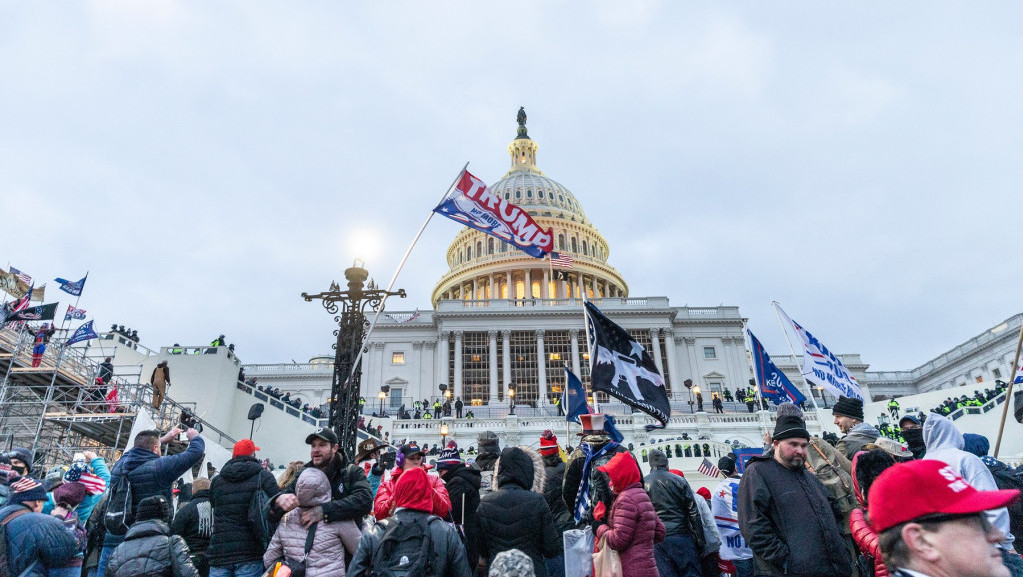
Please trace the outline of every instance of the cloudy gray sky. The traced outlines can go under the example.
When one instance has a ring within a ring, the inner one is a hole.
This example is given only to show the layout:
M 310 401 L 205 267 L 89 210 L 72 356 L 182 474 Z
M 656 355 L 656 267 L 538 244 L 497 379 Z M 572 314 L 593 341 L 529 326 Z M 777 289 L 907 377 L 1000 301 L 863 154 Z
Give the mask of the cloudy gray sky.
M 1021 6 L 1017 3 L 860 2 L 842 6 L 812 2 L 451 2 L 104 2 L 48 3 L 0 1 L 0 176 L 6 261 L 40 279 L 90 277 L 81 304 L 102 328 L 118 322 L 139 329 L 144 345 L 199 344 L 225 332 L 245 362 L 303 361 L 330 348 L 332 321 L 319 305 L 302 302 L 299 293 L 320 291 L 359 255 L 378 281 L 386 284 L 411 237 L 463 163 L 489 183 L 504 174 L 517 107 L 526 107 L 542 170 L 574 192 L 612 247 L 610 259 L 629 281 L 632 295 L 667 295 L 675 305 L 738 305 L 772 353 L 788 352 L 770 301 L 774 299 L 837 352 L 857 352 L 876 369 L 912 368 L 1020 311 L 1021 268 L 1015 264 L 1023 131 Z M 442 254 L 459 227 L 438 217 L 431 224 L 398 283 L 410 293 L 400 309 L 429 308 L 429 291 L 446 269 Z

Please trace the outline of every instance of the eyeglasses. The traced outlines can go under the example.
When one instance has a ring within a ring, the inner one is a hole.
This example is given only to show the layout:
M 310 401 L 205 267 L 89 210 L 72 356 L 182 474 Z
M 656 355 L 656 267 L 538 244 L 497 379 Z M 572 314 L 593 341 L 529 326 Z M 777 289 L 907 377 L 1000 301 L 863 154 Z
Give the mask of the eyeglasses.
M 957 514 L 937 514 L 918 519 L 915 522 L 922 524 L 935 523 L 942 523 L 963 520 L 970 520 L 976 522 L 971 524 L 978 526 L 985 535 L 997 530 L 988 520 L 985 514 L 981 513 Z

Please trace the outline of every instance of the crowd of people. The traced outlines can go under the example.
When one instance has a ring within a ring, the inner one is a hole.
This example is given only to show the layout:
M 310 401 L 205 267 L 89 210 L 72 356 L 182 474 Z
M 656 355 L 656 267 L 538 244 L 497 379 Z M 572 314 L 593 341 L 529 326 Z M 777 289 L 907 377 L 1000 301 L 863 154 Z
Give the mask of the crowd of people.
M 644 476 L 633 452 L 610 437 L 603 415 L 584 415 L 574 450 L 548 430 L 532 446 L 501 447 L 498 434 L 486 430 L 467 451 L 453 442 L 428 448 L 408 439 L 394 446 L 374 437 L 361 442 L 352 461 L 345 456 L 332 429 L 320 428 L 307 437 L 308 460 L 292 462 L 276 476 L 251 439 L 238 440 L 229 461 L 186 484 L 204 459 L 205 443 L 196 428 L 184 431 L 188 446 L 167 456 L 161 449 L 178 438 L 182 430 L 139 432 L 130 448 L 111 466 L 93 452 L 76 455 L 69 466 L 36 472 L 32 451 L 21 447 L 3 456 L 0 479 L 0 552 L 8 575 L 110 576 L 151 575 L 242 577 L 304 573 L 307 577 L 393 575 L 556 577 L 585 575 L 595 562 L 599 577 L 842 576 L 1023 575 L 1016 536 L 1021 534 L 1020 473 L 987 455 L 987 439 L 961 432 L 943 414 L 903 415 L 898 424 L 908 446 L 886 437 L 863 420 L 863 401 L 842 397 L 833 407 L 834 423 L 843 435 L 832 442 L 809 434 L 800 407 L 783 403 L 762 452 L 742 460 L 734 451 L 716 461 L 723 478 L 695 489 L 670 461 L 678 456 L 655 449 L 643 453 L 650 471 Z

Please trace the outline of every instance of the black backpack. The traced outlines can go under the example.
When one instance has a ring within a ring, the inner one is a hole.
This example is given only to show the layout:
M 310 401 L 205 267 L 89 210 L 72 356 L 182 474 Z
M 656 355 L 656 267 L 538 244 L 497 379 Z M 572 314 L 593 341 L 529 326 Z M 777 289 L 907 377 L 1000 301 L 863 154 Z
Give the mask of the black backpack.
M 135 515 L 131 483 L 129 479 L 129 473 L 125 472 L 119 476 L 118 480 L 110 489 L 103 521 L 104 526 L 107 532 L 116 535 L 122 536 L 126 534 L 129 528 L 133 524 Z
M 400 520 L 395 517 L 390 520 L 381 538 L 380 543 L 372 557 L 371 576 L 376 577 L 388 577 L 429 576 L 433 574 L 431 564 L 432 559 L 430 529 L 429 523 L 440 518 L 430 515 L 415 515 L 412 520 Z
M 994 478 L 998 489 L 1014 489 L 1023 491 L 1023 468 L 1014 469 L 1002 462 L 986 456 L 983 460 Z M 1015 535 L 1023 535 L 1023 500 L 1018 500 L 1006 507 L 1010 518 L 1010 531 Z
M 255 475 L 256 481 L 256 488 L 250 500 L 249 507 L 247 513 L 247 520 L 254 536 L 265 550 L 269 544 L 275 532 L 276 528 L 269 518 L 271 501 L 271 497 L 264 491 L 260 485 L 259 480 L 262 470 Z

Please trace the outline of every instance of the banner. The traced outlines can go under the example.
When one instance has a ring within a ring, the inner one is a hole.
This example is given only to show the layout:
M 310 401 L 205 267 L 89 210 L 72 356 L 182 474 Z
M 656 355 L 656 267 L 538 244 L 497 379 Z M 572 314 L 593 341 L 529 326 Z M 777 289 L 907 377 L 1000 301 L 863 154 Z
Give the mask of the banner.
M 60 284 L 60 289 L 74 296 L 81 296 L 88 275 L 87 275 L 78 281 L 71 281 L 61 278 L 54 279 Z
M 584 414 L 588 414 L 592 412 L 587 403 L 587 398 L 584 386 L 579 378 L 566 366 L 565 368 L 566 378 L 566 385 L 562 396 L 561 405 L 566 415 L 566 421 L 580 423 L 579 416 Z
M 742 448 L 740 449 L 735 449 L 732 451 L 737 457 L 736 463 L 737 467 L 737 472 L 741 474 L 744 473 L 746 464 L 751 457 L 763 455 L 763 448 Z
M 71 305 L 68 305 L 68 309 L 65 316 L 65 321 L 76 320 L 84 320 L 86 317 L 86 312 L 84 309 L 80 309 L 76 308 Z
M 27 307 L 29 303 L 29 299 L 26 294 L 17 300 L 4 304 L 0 317 L 0 323 L 6 323 L 8 318 Z
M 553 248 L 553 234 L 551 229 L 543 231 L 527 212 L 501 197 L 490 192 L 485 183 L 464 169 L 458 180 L 438 206 L 434 208 L 434 212 L 498 238 L 536 258 L 544 258 Z
M 67 341 L 65 345 L 71 345 L 80 342 L 98 337 L 97 333 L 94 331 L 93 326 L 94 321 L 90 321 L 85 323 L 78 328 Z
M 806 397 L 796 388 L 781 370 L 777 368 L 758 339 L 747 329 L 754 368 L 755 379 L 759 387 L 761 396 L 777 405 L 786 402 L 791 402 L 797 405 L 806 401 Z
M 34 321 L 53 320 L 58 303 L 50 303 L 52 304 L 40 305 L 32 307 L 27 307 L 11 314 L 5 319 L 5 322 L 26 321 Z
M 647 426 L 649 430 L 666 427 L 671 411 L 663 378 L 658 372 L 653 360 L 648 352 L 622 328 L 603 315 L 591 302 L 585 302 L 589 348 L 591 356 L 591 386 L 593 391 L 603 391 L 635 409 L 648 414 L 660 422 L 660 426 Z
M 804 365 L 801 373 L 808 382 L 826 388 L 836 396 L 843 396 L 863 400 L 861 389 L 857 381 L 844 366 L 841 361 L 811 334 L 787 315 L 777 303 L 773 303 L 779 313 L 800 338 L 804 348 Z
M 0 270 L 0 289 L 6 292 L 15 299 L 19 299 L 25 295 L 30 288 L 29 284 L 21 282 L 15 274 Z

